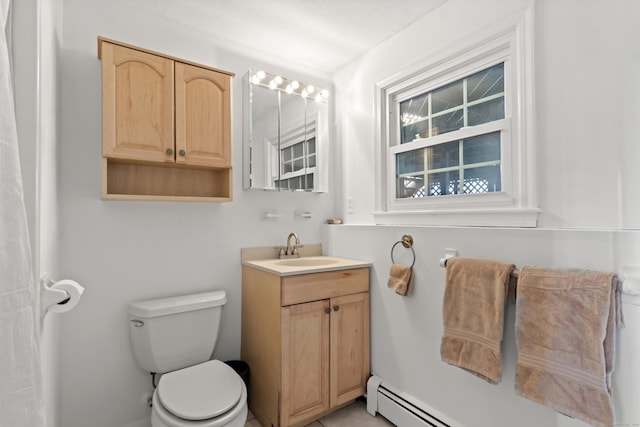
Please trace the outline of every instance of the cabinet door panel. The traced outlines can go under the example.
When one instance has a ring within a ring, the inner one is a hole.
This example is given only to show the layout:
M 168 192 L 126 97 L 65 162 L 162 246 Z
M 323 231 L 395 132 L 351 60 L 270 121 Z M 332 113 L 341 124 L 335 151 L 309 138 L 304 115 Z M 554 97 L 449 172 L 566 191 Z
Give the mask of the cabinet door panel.
M 219 167 L 230 167 L 230 77 L 224 74 L 178 62 L 176 63 L 176 162 L 193 165 Z
M 329 322 L 330 316 L 326 311 L 329 307 L 329 300 L 282 307 L 282 405 L 281 420 L 284 427 L 304 420 L 329 409 Z
M 104 157 L 134 159 L 159 162 L 173 162 L 174 136 L 174 73 L 172 60 L 121 46 L 103 43 L 102 50 L 103 85 L 103 153 Z
M 330 362 L 331 368 L 331 383 L 330 403 L 331 407 L 345 403 L 364 394 L 366 383 L 370 371 L 369 350 L 369 292 L 331 298 L 332 313 L 331 318 L 331 339 L 330 346 L 331 358 Z

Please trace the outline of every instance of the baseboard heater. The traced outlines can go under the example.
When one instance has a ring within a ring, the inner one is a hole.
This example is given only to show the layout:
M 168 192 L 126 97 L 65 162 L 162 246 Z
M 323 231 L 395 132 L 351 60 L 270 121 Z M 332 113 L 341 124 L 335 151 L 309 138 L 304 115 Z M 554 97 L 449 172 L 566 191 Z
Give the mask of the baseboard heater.
M 458 423 L 454 423 L 442 414 L 395 388 L 375 375 L 369 378 L 367 385 L 367 411 L 372 415 L 379 413 L 398 427 L 457 427 Z

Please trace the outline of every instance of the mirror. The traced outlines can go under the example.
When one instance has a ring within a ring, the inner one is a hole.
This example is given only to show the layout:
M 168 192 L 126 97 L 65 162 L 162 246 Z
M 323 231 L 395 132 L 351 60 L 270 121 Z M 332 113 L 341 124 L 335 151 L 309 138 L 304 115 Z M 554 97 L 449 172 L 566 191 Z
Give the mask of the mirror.
M 328 188 L 328 159 L 329 131 L 328 118 L 329 112 L 328 103 L 329 91 L 262 71 L 250 70 L 245 77 L 244 123 L 243 172 L 244 188 L 280 191 L 326 192 Z

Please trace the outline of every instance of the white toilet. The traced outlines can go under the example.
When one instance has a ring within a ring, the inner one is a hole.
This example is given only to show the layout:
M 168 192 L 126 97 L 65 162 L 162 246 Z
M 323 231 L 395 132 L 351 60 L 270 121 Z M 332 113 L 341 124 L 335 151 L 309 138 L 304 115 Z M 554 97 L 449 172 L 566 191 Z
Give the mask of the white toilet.
M 129 324 L 132 348 L 138 365 L 146 371 L 162 374 L 152 398 L 151 423 L 153 427 L 243 427 L 247 417 L 247 389 L 241 377 L 228 365 L 218 360 L 210 360 L 218 335 L 222 306 L 227 302 L 224 290 L 204 293 L 136 302 L 129 305 Z

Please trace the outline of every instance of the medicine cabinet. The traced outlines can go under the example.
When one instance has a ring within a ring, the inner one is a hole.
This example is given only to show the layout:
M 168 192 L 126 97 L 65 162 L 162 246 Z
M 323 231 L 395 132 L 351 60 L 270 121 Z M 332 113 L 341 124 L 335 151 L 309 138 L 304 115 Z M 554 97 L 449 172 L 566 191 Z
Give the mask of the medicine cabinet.
M 329 94 L 327 90 L 274 74 L 262 71 L 250 69 L 244 79 L 244 119 L 243 176 L 244 189 L 286 191 L 326 192 L 328 188 L 329 114 Z

